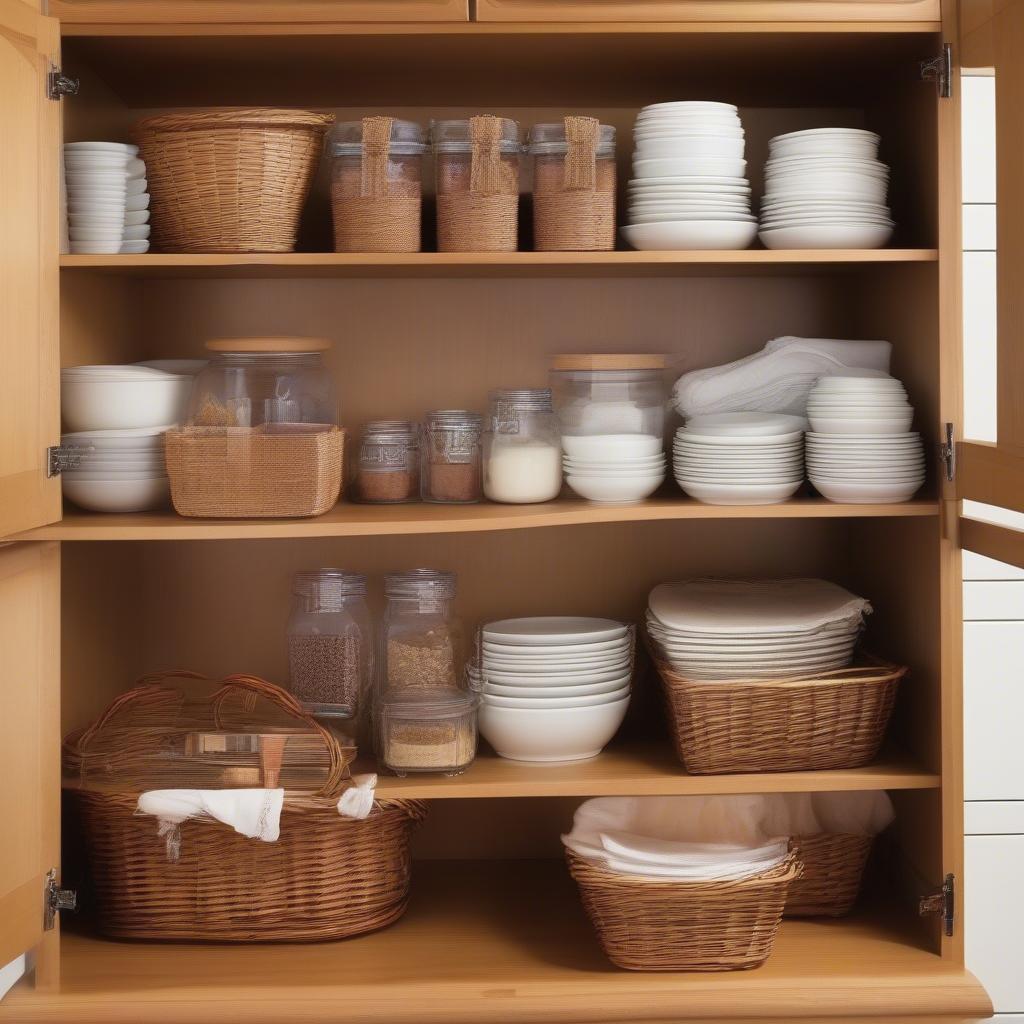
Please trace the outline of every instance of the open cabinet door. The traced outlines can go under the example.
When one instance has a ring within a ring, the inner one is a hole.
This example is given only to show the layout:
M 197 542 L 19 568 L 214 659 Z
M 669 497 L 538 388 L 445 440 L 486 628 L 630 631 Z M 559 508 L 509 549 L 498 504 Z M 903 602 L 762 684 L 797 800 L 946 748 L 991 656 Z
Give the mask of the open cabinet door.
M 997 439 L 994 444 L 965 440 L 956 445 L 956 497 L 1024 514 L 1024 57 L 1024 0 L 963 0 L 960 13 L 961 66 L 994 68 L 996 95 L 997 235 L 997 380 L 994 400 L 997 404 Z M 960 518 L 959 530 L 961 547 L 1024 568 L 1024 531 L 969 518 Z
M 46 448 L 59 443 L 59 390 L 58 311 L 60 104 L 47 98 L 47 74 L 56 63 L 59 44 L 58 22 L 40 15 L 38 5 L 21 0 L 0 0 L 0 379 L 5 383 L 0 407 L 0 538 L 60 519 L 60 479 L 47 479 Z

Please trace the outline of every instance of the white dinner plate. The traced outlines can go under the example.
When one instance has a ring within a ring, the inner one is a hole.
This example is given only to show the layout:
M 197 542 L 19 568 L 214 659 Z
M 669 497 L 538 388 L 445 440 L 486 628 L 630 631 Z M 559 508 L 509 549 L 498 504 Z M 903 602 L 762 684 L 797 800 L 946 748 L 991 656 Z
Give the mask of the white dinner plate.
M 542 646 L 613 641 L 627 636 L 628 628 L 625 624 L 608 619 L 588 617 L 558 616 L 542 616 L 500 620 L 486 624 L 481 631 L 485 641 L 526 646 Z

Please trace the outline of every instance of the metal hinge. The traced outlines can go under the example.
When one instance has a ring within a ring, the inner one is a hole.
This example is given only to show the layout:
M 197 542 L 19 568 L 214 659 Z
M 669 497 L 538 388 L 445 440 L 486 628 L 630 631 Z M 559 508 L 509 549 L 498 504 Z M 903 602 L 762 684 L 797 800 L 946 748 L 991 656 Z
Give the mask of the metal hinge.
M 79 79 L 64 75 L 61 69 L 51 65 L 47 78 L 46 94 L 49 99 L 58 100 L 65 96 L 74 96 L 78 94 L 80 86 Z
M 942 915 L 944 931 L 947 938 L 954 934 L 955 912 L 955 876 L 951 873 L 945 876 L 944 882 L 940 891 L 920 898 L 918 908 L 920 916 Z
M 952 94 L 953 73 L 952 48 L 950 44 L 946 43 L 942 47 L 940 55 L 920 63 L 920 73 L 923 80 L 936 82 L 940 97 L 945 98 L 950 98 Z
M 47 477 L 50 478 L 61 475 L 64 471 L 79 468 L 85 452 L 89 450 L 70 446 L 49 446 L 46 451 L 47 457 Z
M 946 482 L 954 482 L 956 474 L 956 448 L 954 423 L 946 422 L 945 427 L 945 440 L 939 446 L 939 457 L 944 466 Z
M 44 930 L 51 930 L 54 926 L 56 914 L 62 911 L 75 911 L 77 907 L 77 894 L 74 890 L 62 889 L 58 886 L 56 869 L 51 869 L 47 874 L 44 893 Z

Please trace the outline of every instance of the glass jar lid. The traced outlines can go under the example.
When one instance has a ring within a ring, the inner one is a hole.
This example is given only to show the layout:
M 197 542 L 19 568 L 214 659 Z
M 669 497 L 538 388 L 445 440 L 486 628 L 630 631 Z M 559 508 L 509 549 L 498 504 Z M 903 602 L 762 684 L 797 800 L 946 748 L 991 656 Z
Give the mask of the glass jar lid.
M 332 348 L 332 342 L 326 339 L 288 336 L 275 337 L 247 337 L 214 339 L 206 342 L 206 348 L 214 353 L 229 354 L 302 355 L 322 353 Z
M 468 153 L 472 151 L 471 119 L 454 119 L 431 121 L 430 137 L 435 152 L 452 153 Z M 500 125 L 499 151 L 503 153 L 521 153 L 518 122 L 507 118 L 498 118 Z
M 438 600 L 455 598 L 457 587 L 457 577 L 454 572 L 424 568 L 386 573 L 384 583 L 386 597 L 405 598 L 432 598 Z
M 426 413 L 426 430 L 431 431 L 437 430 L 444 431 L 473 432 L 480 434 L 483 418 L 481 414 L 466 410 L 434 410 Z
M 502 407 L 518 411 L 553 412 L 553 400 L 551 388 L 501 388 L 492 390 L 489 394 L 489 400 L 492 406 Z
M 387 152 L 397 155 L 421 155 L 426 149 L 426 132 L 422 125 L 416 122 L 397 119 L 391 119 L 390 141 Z M 327 150 L 330 156 L 354 156 L 361 155 L 363 148 L 364 119 L 337 123 L 328 135 Z
M 453 687 L 444 687 L 435 689 L 413 688 L 394 688 L 386 690 L 381 697 L 379 706 L 383 715 L 404 720 L 443 719 L 460 717 L 474 710 L 478 703 L 477 694 Z
M 531 129 L 527 148 L 530 154 L 565 154 L 568 150 L 565 121 L 533 125 Z M 616 133 L 614 126 L 602 124 L 599 126 L 596 153 L 598 157 L 614 157 Z
M 380 445 L 395 445 L 418 446 L 419 442 L 419 424 L 410 421 L 396 420 L 379 420 L 366 423 L 364 427 L 363 441 L 367 444 Z
M 292 591 L 295 596 L 303 599 L 313 607 L 328 610 L 340 607 L 347 598 L 365 597 L 367 589 L 367 578 L 365 574 L 334 568 L 324 568 L 296 572 L 293 577 Z
M 661 380 L 666 366 L 665 356 L 659 354 L 566 354 L 553 356 L 552 371 L 567 381 L 591 381 L 622 382 L 653 380 Z

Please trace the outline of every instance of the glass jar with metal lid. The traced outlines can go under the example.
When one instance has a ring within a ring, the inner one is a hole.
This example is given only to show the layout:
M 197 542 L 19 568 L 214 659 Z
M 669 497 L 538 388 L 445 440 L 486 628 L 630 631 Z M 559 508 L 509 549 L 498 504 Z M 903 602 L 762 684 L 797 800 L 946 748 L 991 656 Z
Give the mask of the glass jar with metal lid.
M 563 481 L 559 424 L 553 408 L 551 390 L 546 388 L 518 388 L 491 391 L 489 414 L 483 441 L 484 476 L 483 487 L 485 496 L 492 501 L 507 503 L 532 503 L 549 501 L 558 496 Z
M 470 503 L 479 501 L 482 497 L 481 448 L 482 418 L 480 414 L 464 410 L 439 410 L 430 412 L 426 416 L 422 446 L 421 493 L 424 501 L 446 503 Z
M 519 169 L 521 148 L 518 123 L 510 119 L 486 115 L 464 120 L 445 120 L 432 122 L 431 135 L 435 164 L 437 200 L 438 249 L 442 252 L 516 251 L 518 243 Z
M 531 130 L 528 150 L 533 162 L 533 208 L 534 248 L 539 251 L 597 251 L 614 249 L 616 232 L 615 213 L 616 176 L 614 127 L 600 124 L 595 118 L 570 116 L 557 123 L 535 125 Z
M 339 124 L 330 132 L 326 148 L 332 163 L 331 191 L 335 247 L 337 252 L 418 252 L 421 246 L 422 166 L 426 146 L 424 128 L 417 123 L 384 116 L 376 116 Z
M 410 421 L 392 420 L 370 421 L 365 425 L 356 467 L 355 484 L 355 500 L 370 503 L 394 503 L 420 500 L 420 426 Z

